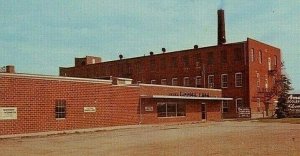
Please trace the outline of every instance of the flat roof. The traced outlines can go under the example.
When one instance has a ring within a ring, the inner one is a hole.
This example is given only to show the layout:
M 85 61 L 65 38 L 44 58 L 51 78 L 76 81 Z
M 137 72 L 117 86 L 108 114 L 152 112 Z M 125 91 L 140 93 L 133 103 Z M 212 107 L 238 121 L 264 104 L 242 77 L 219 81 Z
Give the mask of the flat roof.
M 203 90 L 219 91 L 223 91 L 220 89 L 206 88 L 199 88 L 193 87 L 179 86 L 164 85 L 154 84 L 148 84 L 140 83 L 137 85 L 142 86 L 148 86 L 161 87 L 176 88 L 188 89 Z
M 217 97 L 196 97 L 180 96 L 175 96 L 159 95 L 140 95 L 141 98 L 148 98 L 163 99 L 185 99 L 200 100 L 217 100 L 221 101 L 219 100 L 226 101 L 233 100 L 233 98 L 229 98 Z
M 95 83 L 101 83 L 112 84 L 112 81 L 110 80 L 102 80 L 98 79 L 84 78 L 68 77 L 60 76 L 42 75 L 29 74 L 15 73 L 0 73 L 0 78 L 1 76 L 10 77 L 18 77 L 23 78 L 36 79 L 51 80 L 68 81 L 80 82 Z

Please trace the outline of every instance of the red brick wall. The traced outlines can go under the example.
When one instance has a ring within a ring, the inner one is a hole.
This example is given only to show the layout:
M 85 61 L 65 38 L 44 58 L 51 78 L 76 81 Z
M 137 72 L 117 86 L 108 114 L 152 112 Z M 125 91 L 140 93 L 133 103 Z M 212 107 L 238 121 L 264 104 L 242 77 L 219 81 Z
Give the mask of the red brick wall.
M 121 88 L 117 87 L 113 87 L 110 83 L 88 82 L 75 81 L 71 80 L 40 78 L 31 78 L 19 76 L 1 76 L 0 79 L 1 84 L 0 93 L 0 107 L 17 107 L 17 114 L 18 118 L 15 120 L 0 120 L 0 135 L 49 131 L 57 131 L 75 129 L 88 128 L 117 125 L 138 124 L 137 118 L 138 100 L 139 99 L 138 90 L 133 88 L 129 89 L 126 87 Z M 62 99 L 66 100 L 66 119 L 55 119 L 55 99 Z M 83 113 L 83 107 L 96 107 L 96 113 Z
M 181 94 L 188 93 L 192 93 L 197 95 L 195 96 L 198 96 L 204 94 L 208 95 L 212 97 L 221 97 L 222 95 L 222 94 L 221 90 L 215 89 L 208 89 L 185 87 L 171 86 L 157 85 L 153 85 L 141 84 L 141 90 L 140 94 L 143 95 L 170 95 L 171 93 L 174 94 L 174 93 L 177 94 L 183 93 Z
M 280 49 L 274 47 L 251 39 L 248 39 L 248 55 L 247 60 L 249 63 L 249 93 L 248 93 L 250 98 L 249 101 L 252 113 L 255 117 L 255 114 L 262 116 L 264 110 L 265 111 L 266 110 L 264 101 L 265 101 L 262 95 L 263 94 L 258 94 L 259 90 L 265 90 L 265 80 L 267 77 L 268 85 L 268 91 L 272 90 L 274 84 L 273 80 L 273 76 L 278 79 L 280 77 L 281 71 L 281 54 Z M 277 70 L 277 72 L 273 75 L 268 73 L 268 60 L 269 56 L 271 58 L 272 66 L 272 68 Z M 275 105 L 274 100 L 277 98 L 275 97 L 270 101 L 269 108 L 269 116 L 274 110 Z M 251 49 L 254 49 L 254 61 L 249 60 L 250 56 L 250 53 Z M 258 58 L 258 54 L 261 49 L 262 53 L 262 62 L 260 65 Z M 259 73 L 260 77 L 260 87 L 257 87 L 257 77 L 256 73 Z M 261 107 L 259 110 L 257 102 L 257 98 L 261 99 Z M 277 66 L 274 65 L 275 56 L 277 56 Z
M 192 121 L 202 121 L 202 114 L 201 105 L 202 103 L 206 103 L 206 120 L 211 121 L 221 121 L 222 119 L 221 106 L 221 101 L 216 101 L 212 102 L 212 101 L 191 100 L 178 100 L 158 99 L 143 99 L 142 104 L 142 113 L 141 118 L 142 124 L 157 123 L 171 122 Z M 158 117 L 157 114 L 157 102 L 173 102 L 184 103 L 186 107 L 186 116 L 172 117 Z M 145 106 L 149 106 L 153 107 L 153 111 L 145 111 Z

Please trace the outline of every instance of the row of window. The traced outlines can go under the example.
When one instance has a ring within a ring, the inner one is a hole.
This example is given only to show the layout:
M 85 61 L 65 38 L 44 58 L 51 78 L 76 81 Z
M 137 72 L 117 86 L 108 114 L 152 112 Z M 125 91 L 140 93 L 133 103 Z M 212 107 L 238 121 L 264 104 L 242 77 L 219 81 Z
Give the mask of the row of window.
M 242 87 L 243 85 L 243 78 L 242 73 L 235 73 L 235 87 Z M 228 74 L 222 74 L 221 77 L 221 88 L 228 88 Z M 214 75 L 208 75 L 207 84 L 208 88 L 214 88 Z M 195 87 L 199 87 L 201 86 L 202 76 L 196 76 L 195 79 Z M 183 86 L 187 86 L 187 87 L 191 86 L 190 83 L 190 78 L 188 77 L 184 77 L 183 80 Z M 171 85 L 174 86 L 178 86 L 178 78 L 172 78 Z M 167 85 L 167 79 L 161 79 L 160 85 Z M 151 80 L 150 84 L 157 84 L 159 83 L 155 80 Z M 140 83 L 140 81 L 137 82 Z
M 235 103 L 236 108 L 236 112 L 238 112 L 238 108 L 240 108 L 244 107 L 243 100 L 242 98 L 236 98 Z M 222 101 L 222 112 L 225 113 L 229 112 L 229 106 L 228 101 Z
M 250 62 L 254 62 L 256 60 L 254 48 L 253 47 L 250 51 L 250 57 L 249 55 L 250 59 L 249 57 Z M 260 64 L 264 61 L 263 60 L 262 52 L 260 49 L 258 52 L 258 59 L 257 59 Z M 270 70 L 272 62 L 272 61 L 271 57 L 268 57 L 268 66 L 269 70 Z M 277 66 L 277 57 L 278 56 L 274 55 L 274 66 Z

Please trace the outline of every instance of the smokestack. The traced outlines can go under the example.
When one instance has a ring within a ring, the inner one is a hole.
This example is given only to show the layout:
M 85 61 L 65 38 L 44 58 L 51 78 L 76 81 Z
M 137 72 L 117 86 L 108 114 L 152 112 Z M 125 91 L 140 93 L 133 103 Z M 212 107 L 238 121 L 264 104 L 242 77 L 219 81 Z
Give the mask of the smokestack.
M 225 28 L 225 22 L 224 11 L 223 9 L 219 9 L 218 12 L 218 45 L 222 45 L 222 44 L 226 43 Z

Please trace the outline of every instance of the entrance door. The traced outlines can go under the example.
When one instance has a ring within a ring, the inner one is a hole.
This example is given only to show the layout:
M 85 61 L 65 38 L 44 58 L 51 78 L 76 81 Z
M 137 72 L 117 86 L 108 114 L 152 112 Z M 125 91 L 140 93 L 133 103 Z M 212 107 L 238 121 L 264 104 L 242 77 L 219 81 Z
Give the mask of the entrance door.
M 206 120 L 206 103 L 201 103 L 201 116 L 202 120 Z

